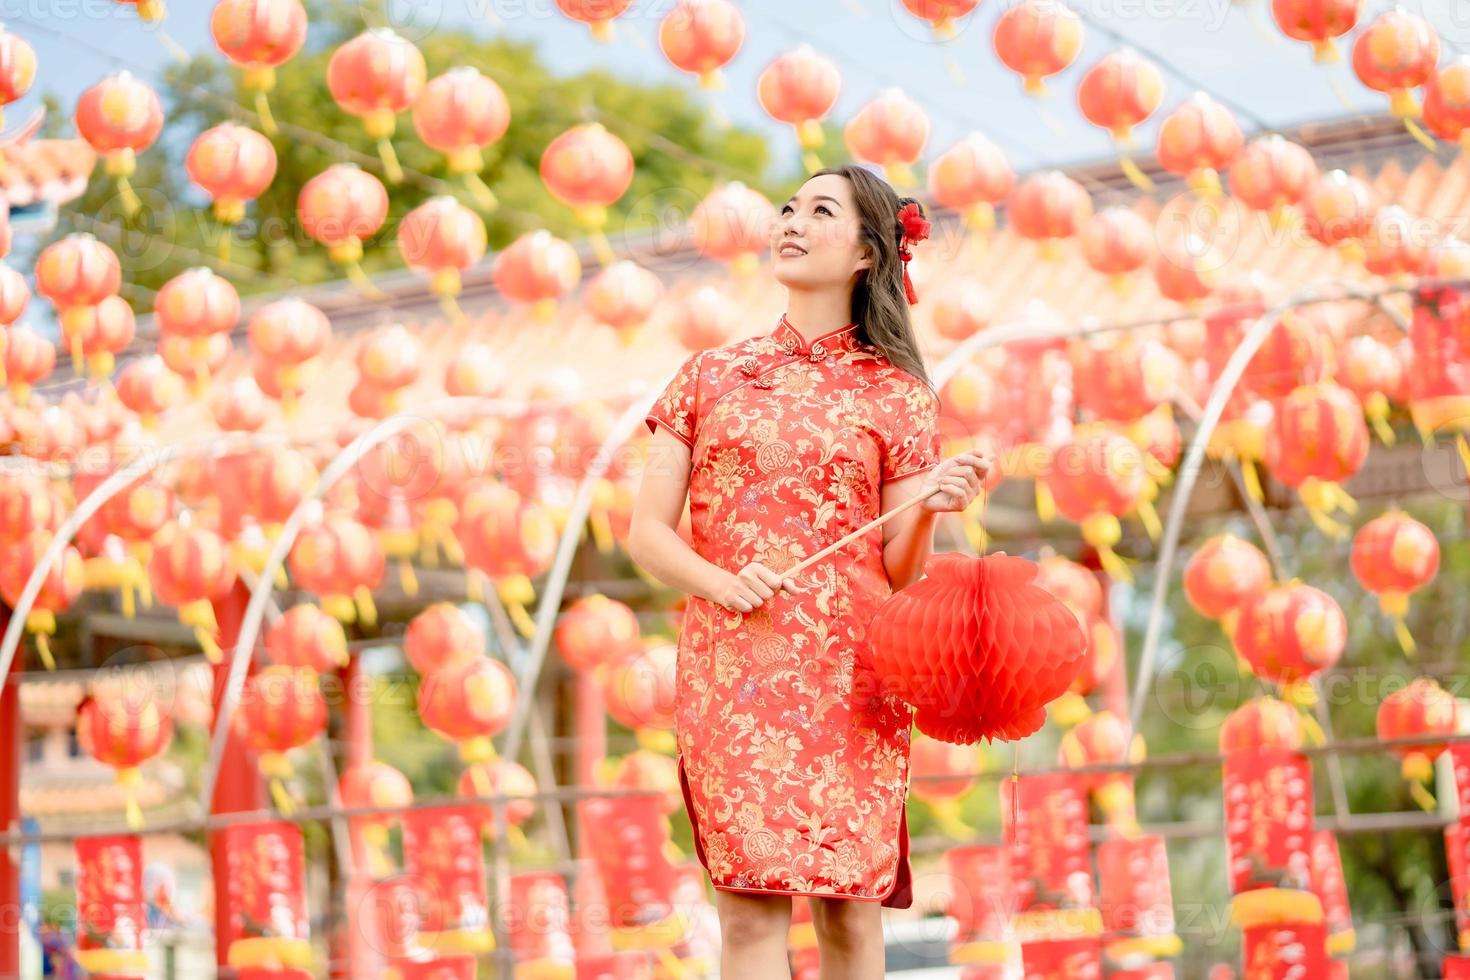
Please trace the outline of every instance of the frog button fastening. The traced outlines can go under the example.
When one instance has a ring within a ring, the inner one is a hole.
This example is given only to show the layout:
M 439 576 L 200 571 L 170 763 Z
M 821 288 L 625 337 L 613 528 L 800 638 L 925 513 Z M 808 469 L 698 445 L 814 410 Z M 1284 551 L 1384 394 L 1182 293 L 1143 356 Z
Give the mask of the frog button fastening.
M 819 362 L 826 356 L 826 350 L 819 341 L 811 347 L 809 354 L 809 359 L 814 363 Z

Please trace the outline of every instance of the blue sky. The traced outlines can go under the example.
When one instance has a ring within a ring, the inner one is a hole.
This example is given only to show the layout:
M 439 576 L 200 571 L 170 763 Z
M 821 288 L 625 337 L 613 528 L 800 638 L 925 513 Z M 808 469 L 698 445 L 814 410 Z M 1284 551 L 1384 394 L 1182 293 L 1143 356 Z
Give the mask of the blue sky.
M 835 116 L 844 120 L 885 87 L 898 86 L 929 109 L 932 127 L 926 157 L 938 153 L 964 134 L 978 130 L 1006 149 L 1018 171 L 1106 156 L 1111 141 L 1078 114 L 1073 94 L 1077 80 L 1092 62 L 1125 41 L 1159 61 L 1166 79 L 1165 111 L 1201 87 L 1235 108 L 1245 130 L 1383 110 L 1387 100 L 1359 84 L 1347 64 L 1313 65 L 1308 47 L 1283 38 L 1270 20 L 1267 0 L 1067 0 L 1086 21 L 1087 41 L 1079 61 L 1051 82 L 1049 95 L 1039 101 L 1022 93 L 1018 80 L 997 61 L 990 43 L 994 20 L 1015 0 L 984 0 L 950 42 L 940 43 L 895 0 L 741 0 L 748 27 L 745 44 L 727 71 L 726 88 L 703 94 L 716 114 L 790 140 L 789 130 L 765 117 L 754 96 L 756 76 L 771 59 L 805 41 L 835 60 L 844 77 Z M 656 45 L 657 25 L 675 0 L 638 0 L 622 19 L 615 44 L 596 44 L 585 28 L 562 17 L 551 0 L 387 0 L 390 19 L 410 38 L 447 24 L 468 26 L 488 37 L 501 33 L 538 43 L 546 61 L 563 73 L 600 65 L 629 78 L 653 82 L 687 78 L 666 63 Z M 81 91 L 107 72 L 125 67 L 144 77 L 155 77 L 172 57 L 156 30 L 139 22 L 131 9 L 108 0 L 0 0 L 0 18 L 34 45 L 40 62 L 36 92 L 53 91 L 69 107 Z M 1470 48 L 1470 5 L 1454 0 L 1408 0 L 1403 6 L 1430 19 L 1444 39 L 1444 60 Z M 172 0 L 166 31 L 189 51 L 213 51 L 207 28 L 210 0 Z M 1155 130 L 1151 123 L 1136 136 L 1140 152 L 1150 151 Z M 1387 0 L 1369 0 L 1368 17 L 1388 8 Z M 35 95 L 11 109 L 11 120 L 19 120 Z

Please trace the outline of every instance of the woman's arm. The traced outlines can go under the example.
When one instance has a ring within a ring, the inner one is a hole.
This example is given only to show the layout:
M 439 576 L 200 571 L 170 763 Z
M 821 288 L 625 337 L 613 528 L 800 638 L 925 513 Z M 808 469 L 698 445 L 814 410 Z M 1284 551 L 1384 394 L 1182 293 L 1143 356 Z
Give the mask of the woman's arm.
M 687 499 L 691 461 L 691 449 L 674 434 L 660 425 L 650 438 L 646 463 L 631 519 L 628 545 L 631 558 L 657 579 L 672 588 L 707 599 L 714 599 L 721 581 L 730 574 L 698 555 L 676 531 Z
M 934 532 L 939 512 L 929 510 L 923 505 L 917 505 L 884 525 L 883 563 L 893 590 L 900 590 L 920 578 L 925 564 L 932 554 Z M 887 513 L 919 493 L 927 475 L 919 473 L 900 480 L 883 483 L 881 490 L 881 513 Z

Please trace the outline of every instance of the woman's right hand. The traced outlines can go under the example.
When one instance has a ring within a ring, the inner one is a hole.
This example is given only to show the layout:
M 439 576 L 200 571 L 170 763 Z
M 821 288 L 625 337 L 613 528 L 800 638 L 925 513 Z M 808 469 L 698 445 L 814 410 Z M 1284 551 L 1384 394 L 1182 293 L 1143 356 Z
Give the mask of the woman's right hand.
M 787 578 L 758 562 L 752 562 L 736 573 L 726 573 L 712 595 L 714 601 L 730 611 L 748 613 L 759 607 L 779 590 L 794 592 L 801 591 L 794 578 Z

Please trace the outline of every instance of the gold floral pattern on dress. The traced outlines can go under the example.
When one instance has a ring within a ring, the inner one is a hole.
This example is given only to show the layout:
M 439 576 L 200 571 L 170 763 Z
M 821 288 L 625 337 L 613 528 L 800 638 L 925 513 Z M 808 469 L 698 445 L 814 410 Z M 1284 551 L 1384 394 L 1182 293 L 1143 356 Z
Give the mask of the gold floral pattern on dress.
M 905 821 L 911 709 L 886 692 L 864 663 L 869 623 L 891 590 L 882 561 L 880 529 L 801 574 L 801 593 L 779 592 L 751 614 L 733 613 L 699 597 L 690 597 L 681 630 L 677 666 L 676 723 L 680 778 L 701 859 L 718 889 L 871 899 L 902 908 L 909 904 Z M 879 514 L 882 483 L 921 472 L 939 462 L 938 399 L 925 383 L 891 364 L 850 325 L 807 343 L 783 318 L 772 333 L 690 356 L 648 413 L 647 426 L 668 428 L 692 450 L 689 495 L 693 546 L 700 555 L 731 573 L 756 560 L 781 572 Z

